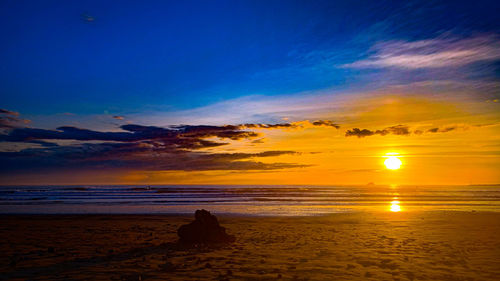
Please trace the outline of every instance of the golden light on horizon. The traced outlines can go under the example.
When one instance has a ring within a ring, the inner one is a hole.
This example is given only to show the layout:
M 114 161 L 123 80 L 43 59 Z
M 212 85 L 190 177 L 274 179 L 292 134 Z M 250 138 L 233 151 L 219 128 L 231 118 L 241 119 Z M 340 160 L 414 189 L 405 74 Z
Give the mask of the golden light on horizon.
M 400 169 L 402 162 L 398 157 L 394 156 L 388 156 L 384 163 L 387 169 L 394 170 Z

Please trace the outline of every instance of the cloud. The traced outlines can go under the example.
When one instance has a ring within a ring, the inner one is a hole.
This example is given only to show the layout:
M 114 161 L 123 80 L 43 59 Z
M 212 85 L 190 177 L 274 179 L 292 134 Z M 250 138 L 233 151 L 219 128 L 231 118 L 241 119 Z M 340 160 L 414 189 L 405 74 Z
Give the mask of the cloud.
M 31 121 L 27 119 L 23 119 L 19 118 L 19 113 L 17 112 L 12 111 L 4 109 L 0 109 L 0 129 L 5 129 L 14 128 L 20 126 L 20 124 L 27 124 L 31 122 Z
M 332 127 L 338 129 L 340 128 L 340 125 L 333 122 L 334 121 L 326 120 L 319 120 L 311 122 L 307 120 L 303 120 L 305 121 L 301 121 L 289 123 L 267 124 L 250 123 L 244 124 L 239 125 L 240 128 L 247 128 L 270 129 L 291 129 L 304 128 L 307 126 L 318 126 Z
M 102 141 L 131 143 L 136 142 L 152 145 L 166 149 L 187 149 L 191 150 L 221 146 L 228 144 L 225 140 L 239 141 L 245 139 L 254 139 L 261 135 L 248 129 L 272 129 L 295 128 L 303 128 L 307 126 L 325 126 L 337 128 L 340 126 L 328 120 L 319 120 L 312 123 L 308 121 L 303 121 L 291 123 L 269 124 L 253 124 L 227 125 L 220 126 L 210 125 L 178 125 L 165 127 L 151 126 L 147 126 L 135 124 L 128 124 L 120 126 L 121 131 L 98 131 L 69 126 L 62 126 L 53 130 L 23 127 L 9 127 L 8 133 L 0 134 L 0 142 L 18 142 L 37 143 L 33 141 L 61 140 L 84 141 Z M 50 145 L 46 143 L 42 145 Z
M 395 125 L 397 126 L 392 126 L 384 129 L 383 132 L 383 134 L 387 134 L 402 135 L 409 135 L 410 133 L 409 128 L 408 126 L 400 125 Z
M 345 134 L 346 137 L 352 136 L 356 136 L 359 138 L 365 137 L 367 136 L 371 136 L 375 134 L 375 132 L 370 130 L 366 129 L 353 128 L 352 130 L 347 130 Z
M 124 116 L 113 116 L 112 118 L 119 120 L 124 120 L 125 119 Z
M 415 130 L 413 133 L 417 135 L 420 135 L 424 133 L 422 130 Z
M 204 138 L 215 137 L 222 139 L 240 140 L 240 139 L 257 137 L 258 133 L 240 130 L 235 126 L 195 126 L 183 125 L 170 128 L 165 128 L 153 126 L 147 126 L 132 124 L 128 124 L 120 127 L 124 132 L 102 132 L 68 126 L 59 127 L 55 130 L 51 130 L 32 128 L 15 128 L 8 133 L 0 136 L 0 141 L 19 142 L 38 140 L 67 140 L 90 141 L 101 141 L 134 142 L 145 141 L 159 145 L 166 146 L 174 146 L 178 148 L 198 149 L 206 147 L 212 147 L 227 144 L 224 143 L 206 140 Z
M 48 142 L 40 140 L 29 140 L 31 141 L 27 141 L 27 143 L 37 144 L 42 146 L 45 147 L 55 147 L 60 145 L 57 144 L 52 142 Z
M 274 129 L 293 128 L 297 128 L 301 127 L 297 124 L 288 123 L 270 124 L 254 124 L 249 123 L 240 125 L 242 128 L 250 128 L 269 129 Z
M 260 144 L 265 142 L 265 139 L 263 138 L 259 138 L 261 139 L 257 139 L 250 142 L 253 144 Z
M 463 129 L 467 128 L 463 126 L 450 126 L 452 127 L 447 127 L 439 128 L 437 127 L 429 129 L 425 132 L 434 133 L 444 133 L 456 130 L 461 128 Z
M 343 65 L 343 67 L 350 68 L 393 68 L 414 69 L 456 67 L 471 64 L 476 62 L 495 61 L 500 59 L 500 38 L 496 35 L 483 35 L 469 38 L 441 37 L 433 39 L 414 41 L 393 41 L 378 43 L 373 48 L 373 54 L 366 59 Z
M 198 126 L 188 125 L 172 126 L 172 128 L 179 130 L 181 136 L 186 137 L 192 137 L 203 138 L 212 137 L 225 138 L 233 140 L 239 140 L 245 138 L 252 138 L 257 137 L 260 135 L 254 132 L 241 130 L 243 128 L 239 126 L 229 125 L 219 126 L 197 125 Z
M 352 130 L 347 130 L 345 134 L 346 137 L 355 136 L 359 138 L 367 137 L 368 136 L 379 135 L 384 136 L 389 134 L 398 135 L 404 135 L 406 136 L 411 134 L 411 133 L 408 126 L 402 125 L 398 125 L 394 126 L 388 127 L 387 128 L 380 130 L 376 130 L 374 131 L 366 129 L 353 128 Z
M 0 114 L 3 114 L 15 116 L 19 116 L 19 113 L 17 112 L 12 111 L 4 109 L 0 109 Z
M 402 135 L 406 136 L 412 134 L 412 133 L 416 135 L 421 135 L 425 133 L 445 133 L 459 129 L 467 130 L 468 126 L 462 125 L 457 125 L 441 127 L 434 127 L 426 130 L 418 129 L 411 131 L 409 127 L 404 125 L 395 125 L 397 126 L 393 126 L 380 130 L 374 130 L 354 128 L 346 131 L 345 135 L 346 137 L 355 136 L 361 138 L 369 136 L 378 135 L 384 136 L 389 134 L 396 135 Z M 484 125 L 474 125 L 474 127 L 480 127 Z
M 154 146 L 141 143 L 105 143 L 93 144 L 88 143 L 74 146 L 62 146 L 26 149 L 18 152 L 0 152 L 1 166 L 3 172 L 21 170 L 38 171 L 60 169 L 82 169 L 144 170 L 151 171 L 180 170 L 185 171 L 220 170 L 271 170 L 288 168 L 305 167 L 305 165 L 293 163 L 264 163 L 252 160 L 253 158 L 272 157 L 297 153 L 292 151 L 266 151 L 258 153 L 214 153 L 191 151 L 168 151 Z
M 366 81 L 376 81 L 368 84 L 365 88 L 361 89 L 354 85 L 352 89 L 341 89 L 333 88 L 292 94 L 284 98 L 280 96 L 249 96 L 225 101 L 193 109 L 171 112 L 163 110 L 143 112 L 139 115 L 130 113 L 132 119 L 149 124 L 169 124 L 198 123 L 200 119 L 206 124 L 271 124 L 290 123 L 290 120 L 331 120 L 345 127 L 347 123 L 358 123 L 357 117 L 366 112 L 387 104 L 388 98 L 403 103 L 417 100 L 447 106 L 453 103 L 470 104 L 470 111 L 480 115 L 493 111 L 491 107 L 484 107 L 485 100 L 499 98 L 500 83 L 493 79 L 483 80 L 475 80 L 467 79 L 459 75 L 469 76 L 470 71 L 456 70 L 452 71 L 439 69 L 432 71 L 419 71 L 418 75 L 425 73 L 424 78 L 396 69 L 389 74 L 398 76 L 396 80 L 387 79 L 387 71 L 371 71 L 362 75 Z M 410 106 L 405 111 L 401 111 L 401 119 L 393 120 L 394 124 L 413 122 L 417 119 L 422 120 L 441 120 L 440 114 L 429 114 L 425 111 L 433 112 L 433 109 L 426 107 L 415 114 L 415 109 Z M 454 72 L 444 77 L 429 72 L 437 72 L 441 74 Z M 381 117 L 388 118 L 389 112 L 381 112 Z M 378 77 L 371 77 L 369 73 L 373 74 L 377 73 Z M 436 110 L 448 110 L 442 106 Z M 289 120 L 281 120 L 285 115 Z M 278 128 L 286 131 L 290 128 Z M 461 72 L 457 77 L 456 72 Z M 457 111 L 457 115 L 463 114 Z
M 332 122 L 333 121 L 327 120 L 318 120 L 311 123 L 315 126 L 322 126 L 333 127 L 337 129 L 341 128 L 340 127 L 340 125 Z
M 70 169 L 107 169 L 148 170 L 152 171 L 171 170 L 196 171 L 207 170 L 269 170 L 302 167 L 306 166 L 295 163 L 265 163 L 255 160 L 256 158 L 271 157 L 298 154 L 293 151 L 265 151 L 253 153 L 217 153 L 200 150 L 229 144 L 220 140 L 228 139 L 235 141 L 245 139 L 250 139 L 260 136 L 256 132 L 241 129 L 239 125 L 210 126 L 204 125 L 181 125 L 166 127 L 148 126 L 129 124 L 120 127 L 123 131 L 105 132 L 91 130 L 68 126 L 59 127 L 55 130 L 50 130 L 34 128 L 12 128 L 7 134 L 0 134 L 0 142 L 4 142 L 36 144 L 43 147 L 33 147 L 17 151 L 8 151 L 0 152 L 0 156 L 2 171 L 23 170 Z M 71 144 L 62 145 L 58 142 L 71 140 Z M 56 142 L 50 142 L 46 140 L 52 140 Z

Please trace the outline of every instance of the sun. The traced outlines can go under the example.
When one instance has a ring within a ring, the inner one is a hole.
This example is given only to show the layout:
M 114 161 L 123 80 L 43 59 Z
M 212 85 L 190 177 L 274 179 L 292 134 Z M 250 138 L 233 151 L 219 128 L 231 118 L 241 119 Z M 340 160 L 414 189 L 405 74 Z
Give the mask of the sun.
M 396 200 L 395 200 L 391 202 L 390 211 L 393 212 L 399 212 L 401 211 L 400 202 Z
M 387 168 L 391 170 L 396 170 L 401 168 L 402 162 L 398 157 L 394 156 L 388 156 L 384 163 Z

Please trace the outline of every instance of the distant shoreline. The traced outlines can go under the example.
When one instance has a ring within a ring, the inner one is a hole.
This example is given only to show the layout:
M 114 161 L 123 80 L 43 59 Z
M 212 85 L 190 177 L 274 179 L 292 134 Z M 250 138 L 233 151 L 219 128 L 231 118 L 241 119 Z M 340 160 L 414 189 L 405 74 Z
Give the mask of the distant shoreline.
M 482 211 L 500 211 L 500 186 L 409 186 L 405 187 L 383 186 L 297 186 L 279 185 L 257 186 L 213 185 L 171 186 L 148 186 L 122 185 L 118 186 L 42 186 L 8 187 L 0 188 L 0 213 L 21 214 L 79 214 L 190 214 L 197 208 L 203 208 L 222 214 L 269 216 L 312 216 L 333 213 L 356 212 L 443 210 Z

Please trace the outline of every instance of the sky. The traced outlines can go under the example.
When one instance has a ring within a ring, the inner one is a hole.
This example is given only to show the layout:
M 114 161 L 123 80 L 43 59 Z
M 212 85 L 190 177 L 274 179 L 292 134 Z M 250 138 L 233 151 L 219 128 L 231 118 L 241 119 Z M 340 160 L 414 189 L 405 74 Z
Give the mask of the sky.
M 0 179 L 3 184 L 408 184 L 492 184 L 500 182 L 500 24 L 497 1 L 110 1 L 1 1 L 0 6 L 0 35 L 3 39 L 0 48 Z M 400 158 L 403 164 L 399 170 L 387 170 L 383 163 L 392 154 Z

